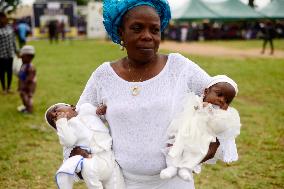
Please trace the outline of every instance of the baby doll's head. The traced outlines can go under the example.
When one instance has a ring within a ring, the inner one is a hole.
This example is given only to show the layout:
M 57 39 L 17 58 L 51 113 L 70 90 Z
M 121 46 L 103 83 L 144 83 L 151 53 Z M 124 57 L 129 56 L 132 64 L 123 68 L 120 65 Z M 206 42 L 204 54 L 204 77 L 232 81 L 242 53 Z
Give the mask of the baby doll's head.
M 229 105 L 237 94 L 238 92 L 237 84 L 231 79 L 228 77 L 224 75 L 218 75 L 213 77 L 212 76 L 212 80 L 207 87 L 204 92 L 204 96 L 203 101 L 206 102 L 219 106 L 221 109 L 225 110 L 227 109 Z
M 75 106 L 63 103 L 58 103 L 54 105 L 53 105 L 47 109 L 46 114 L 45 112 L 45 117 L 46 121 L 48 124 L 49 125 L 56 130 L 57 130 L 55 122 L 60 118 L 65 117 L 69 120 L 70 119 L 78 115 L 76 111 L 74 110 L 76 109 Z
M 25 47 L 24 45 L 20 51 L 20 54 L 23 64 L 27 64 L 31 63 L 35 55 L 35 50 L 33 46 L 29 45 L 25 45 Z

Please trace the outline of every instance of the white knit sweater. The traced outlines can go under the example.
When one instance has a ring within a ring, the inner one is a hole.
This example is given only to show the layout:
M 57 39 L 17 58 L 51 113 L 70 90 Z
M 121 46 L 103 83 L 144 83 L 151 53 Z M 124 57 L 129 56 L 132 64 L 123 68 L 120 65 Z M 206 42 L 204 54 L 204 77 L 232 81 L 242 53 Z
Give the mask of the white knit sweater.
M 206 86 L 210 81 L 210 76 L 197 65 L 191 61 L 179 54 L 169 54 L 166 65 L 160 73 L 151 79 L 141 82 L 128 82 L 117 75 L 112 68 L 109 62 L 106 62 L 97 68 L 88 81 L 84 90 L 78 102 L 78 106 L 87 102 L 96 105 L 104 102 L 107 106 L 106 119 L 109 124 L 113 141 L 113 148 L 116 159 L 122 169 L 135 174 L 140 174 L 151 175 L 158 174 L 162 169 L 166 167 L 165 157 L 162 152 L 165 147 L 167 138 L 166 133 L 168 127 L 175 114 L 180 111 L 182 104 L 182 100 L 185 94 L 190 91 L 198 95 L 202 94 Z M 138 87 L 138 95 L 133 95 L 133 87 Z

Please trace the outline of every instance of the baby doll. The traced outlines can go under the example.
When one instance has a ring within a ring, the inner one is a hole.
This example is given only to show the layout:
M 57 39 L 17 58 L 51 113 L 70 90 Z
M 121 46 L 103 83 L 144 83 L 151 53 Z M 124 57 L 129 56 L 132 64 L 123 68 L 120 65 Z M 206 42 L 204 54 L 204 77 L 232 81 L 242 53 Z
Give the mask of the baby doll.
M 205 90 L 202 97 L 189 93 L 186 98 L 184 109 L 171 123 L 168 129 L 169 142 L 168 146 L 169 146 L 167 154 L 166 153 L 167 168 L 161 171 L 160 176 L 163 179 L 170 178 L 178 174 L 183 180 L 193 180 L 192 176 L 192 172 L 200 163 L 206 155 L 208 151 L 210 142 L 216 142 L 216 137 L 220 142 L 219 148 L 223 151 L 217 150 L 215 157 L 224 156 L 219 158 L 226 162 L 235 161 L 237 158 L 236 146 L 229 147 L 230 143 L 225 141 L 228 139 L 234 139 L 240 132 L 240 118 L 237 110 L 228 106 L 232 101 L 238 92 L 237 84 L 231 79 L 224 75 L 219 75 L 212 78 L 212 80 Z
M 78 112 L 76 111 L 74 106 L 62 103 L 58 103 L 50 107 L 46 112 L 45 117 L 48 124 L 57 131 L 60 143 L 64 147 L 72 147 L 70 148 L 79 147 L 91 155 L 75 155 L 65 160 L 57 172 L 55 177 L 58 188 L 63 189 L 71 189 L 75 180 L 77 174 L 83 178 L 86 184 L 89 189 L 124 189 L 124 181 L 118 165 L 115 161 L 113 153 L 111 149 L 112 144 L 112 140 L 108 129 L 96 114 L 104 114 L 105 109 L 99 109 L 88 103 L 83 104 L 78 108 Z

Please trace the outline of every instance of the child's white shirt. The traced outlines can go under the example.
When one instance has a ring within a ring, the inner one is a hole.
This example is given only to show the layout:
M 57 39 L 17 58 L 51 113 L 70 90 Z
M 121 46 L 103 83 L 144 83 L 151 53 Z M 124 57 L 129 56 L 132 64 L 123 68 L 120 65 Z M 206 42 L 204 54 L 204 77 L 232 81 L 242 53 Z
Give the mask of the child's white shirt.
M 193 169 L 200 163 L 207 153 L 211 142 L 215 142 L 217 137 L 220 142 L 220 145 L 213 159 L 208 163 L 212 163 L 218 159 L 227 162 L 236 161 L 238 158 L 237 150 L 235 142 L 235 138 L 240 132 L 240 118 L 238 112 L 233 108 L 229 107 L 227 111 L 212 107 L 212 105 L 204 106 L 201 97 L 197 96 L 192 93 L 189 93 L 185 101 L 183 111 L 172 121 L 168 131 L 168 136 L 175 139 L 168 142 L 173 144 L 173 146 L 169 148 L 168 154 L 171 158 L 173 162 L 172 163 L 175 167 Z

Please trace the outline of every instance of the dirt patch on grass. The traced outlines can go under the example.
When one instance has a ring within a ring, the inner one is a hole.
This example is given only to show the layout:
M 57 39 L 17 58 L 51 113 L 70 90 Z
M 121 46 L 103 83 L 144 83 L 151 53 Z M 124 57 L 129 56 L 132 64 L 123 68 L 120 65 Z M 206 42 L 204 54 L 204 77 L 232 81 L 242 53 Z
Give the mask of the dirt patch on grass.
M 266 54 L 261 54 L 261 49 L 237 49 L 226 47 L 210 45 L 211 44 L 203 44 L 194 42 L 192 43 L 182 43 L 176 42 L 166 41 L 162 43 L 161 42 L 160 47 L 161 49 L 170 50 L 170 51 L 196 55 L 220 57 L 222 56 L 225 57 L 247 58 L 251 57 L 264 58 L 284 58 L 284 51 L 279 50 L 275 50 L 274 54 L 270 56 L 268 49 L 267 50 Z

